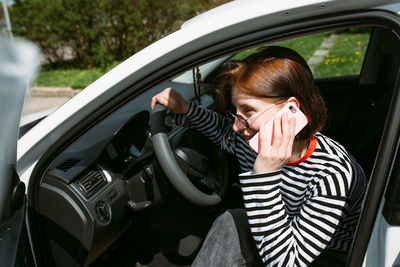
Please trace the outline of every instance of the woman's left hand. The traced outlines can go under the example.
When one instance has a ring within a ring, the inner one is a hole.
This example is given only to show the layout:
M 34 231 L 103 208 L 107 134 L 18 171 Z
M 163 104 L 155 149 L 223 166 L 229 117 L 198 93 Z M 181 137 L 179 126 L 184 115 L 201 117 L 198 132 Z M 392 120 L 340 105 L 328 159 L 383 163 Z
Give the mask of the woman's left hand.
M 293 117 L 289 118 L 287 114 L 283 112 L 283 114 L 274 118 L 272 132 L 268 132 L 265 125 L 260 127 L 259 132 L 259 153 L 255 161 L 253 168 L 253 174 L 264 173 L 268 173 L 276 171 L 282 168 L 288 161 L 292 155 L 292 151 L 295 135 L 295 131 L 296 119 Z

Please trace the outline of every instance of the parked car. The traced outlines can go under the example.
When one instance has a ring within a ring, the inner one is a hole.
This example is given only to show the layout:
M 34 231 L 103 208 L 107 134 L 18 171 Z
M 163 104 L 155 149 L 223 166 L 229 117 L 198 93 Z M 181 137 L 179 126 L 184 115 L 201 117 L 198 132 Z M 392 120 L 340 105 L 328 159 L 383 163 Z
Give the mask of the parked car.
M 251 52 L 251 48 L 272 44 L 286 45 L 291 39 L 341 31 L 368 33 L 368 41 L 366 47 L 360 47 L 363 63 L 348 75 L 319 76 L 315 80 L 326 102 L 329 119 L 323 133 L 341 142 L 359 161 L 369 178 L 369 184 L 364 199 L 362 212 L 348 260 L 348 266 L 394 266 L 400 263 L 400 196 L 400 158 L 398 149 L 400 138 L 400 101 L 398 77 L 400 60 L 400 1 L 232 1 L 200 15 L 183 24 L 181 28 L 144 49 L 120 64 L 34 126 L 17 141 L 18 124 L 9 119 L 1 122 L 6 125 L 0 139 L 3 158 L 0 200 L 0 266 L 104 266 L 141 263 L 155 266 L 162 255 L 173 265 L 187 265 L 192 262 L 213 220 L 224 210 L 242 206 L 237 179 L 236 157 L 224 153 L 201 135 L 183 125 L 175 125 L 173 115 L 161 110 L 154 112 L 150 109 L 151 97 L 165 88 L 172 86 L 184 96 L 210 109 L 215 109 L 216 80 L 220 71 L 227 67 L 243 53 Z M 18 105 L 1 106 L 3 114 L 21 115 L 24 91 L 8 89 L 6 96 L 15 98 Z M 24 88 L 20 83 L 15 83 L 15 87 Z M 332 66 L 321 62 L 327 69 Z M 16 79 L 26 79 L 27 74 Z

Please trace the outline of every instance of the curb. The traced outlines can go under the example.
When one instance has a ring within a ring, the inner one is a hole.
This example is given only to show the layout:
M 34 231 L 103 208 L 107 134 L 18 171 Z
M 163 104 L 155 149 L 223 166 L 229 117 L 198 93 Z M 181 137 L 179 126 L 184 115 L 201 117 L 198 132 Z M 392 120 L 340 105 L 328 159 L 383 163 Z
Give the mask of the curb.
M 73 89 L 69 87 L 36 87 L 36 86 L 31 88 L 31 90 L 30 95 L 34 97 L 72 97 L 79 93 L 82 90 L 78 89 Z

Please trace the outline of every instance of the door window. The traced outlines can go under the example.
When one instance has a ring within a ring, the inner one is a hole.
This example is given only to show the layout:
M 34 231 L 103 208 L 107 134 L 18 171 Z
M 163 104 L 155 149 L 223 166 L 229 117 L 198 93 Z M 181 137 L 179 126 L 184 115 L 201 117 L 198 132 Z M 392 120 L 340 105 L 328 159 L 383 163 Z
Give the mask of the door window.
M 297 37 L 273 43 L 268 45 L 275 45 L 287 47 L 296 51 L 306 60 L 312 71 L 315 78 L 339 76 L 360 75 L 361 69 L 369 41 L 371 30 L 370 26 L 360 28 L 351 28 L 343 30 L 320 33 Z M 241 52 L 233 56 L 231 60 L 240 60 L 254 52 L 258 48 L 252 48 Z

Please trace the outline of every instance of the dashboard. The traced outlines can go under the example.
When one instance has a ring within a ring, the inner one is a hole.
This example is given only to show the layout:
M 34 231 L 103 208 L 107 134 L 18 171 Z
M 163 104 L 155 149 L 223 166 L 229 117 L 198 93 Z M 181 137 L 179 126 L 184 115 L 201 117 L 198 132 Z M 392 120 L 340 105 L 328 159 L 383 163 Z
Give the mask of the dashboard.
M 79 152 L 71 153 L 64 153 L 52 164 L 41 183 L 39 193 L 39 214 L 47 219 L 46 228 L 49 232 L 60 226 L 71 240 L 76 240 L 76 247 L 88 254 L 85 262 L 91 262 L 106 248 L 130 227 L 130 216 L 134 213 L 157 204 L 162 200 L 159 184 L 163 184 L 163 176 L 156 177 L 155 173 L 161 173 L 155 171 L 154 156 L 149 125 L 149 111 L 141 111 L 130 119 L 109 138 L 105 139 L 91 147 Z M 60 244 L 66 240 L 57 240 Z M 77 254 L 82 253 L 77 251 L 71 254 Z M 102 147 L 101 152 L 98 147 Z

